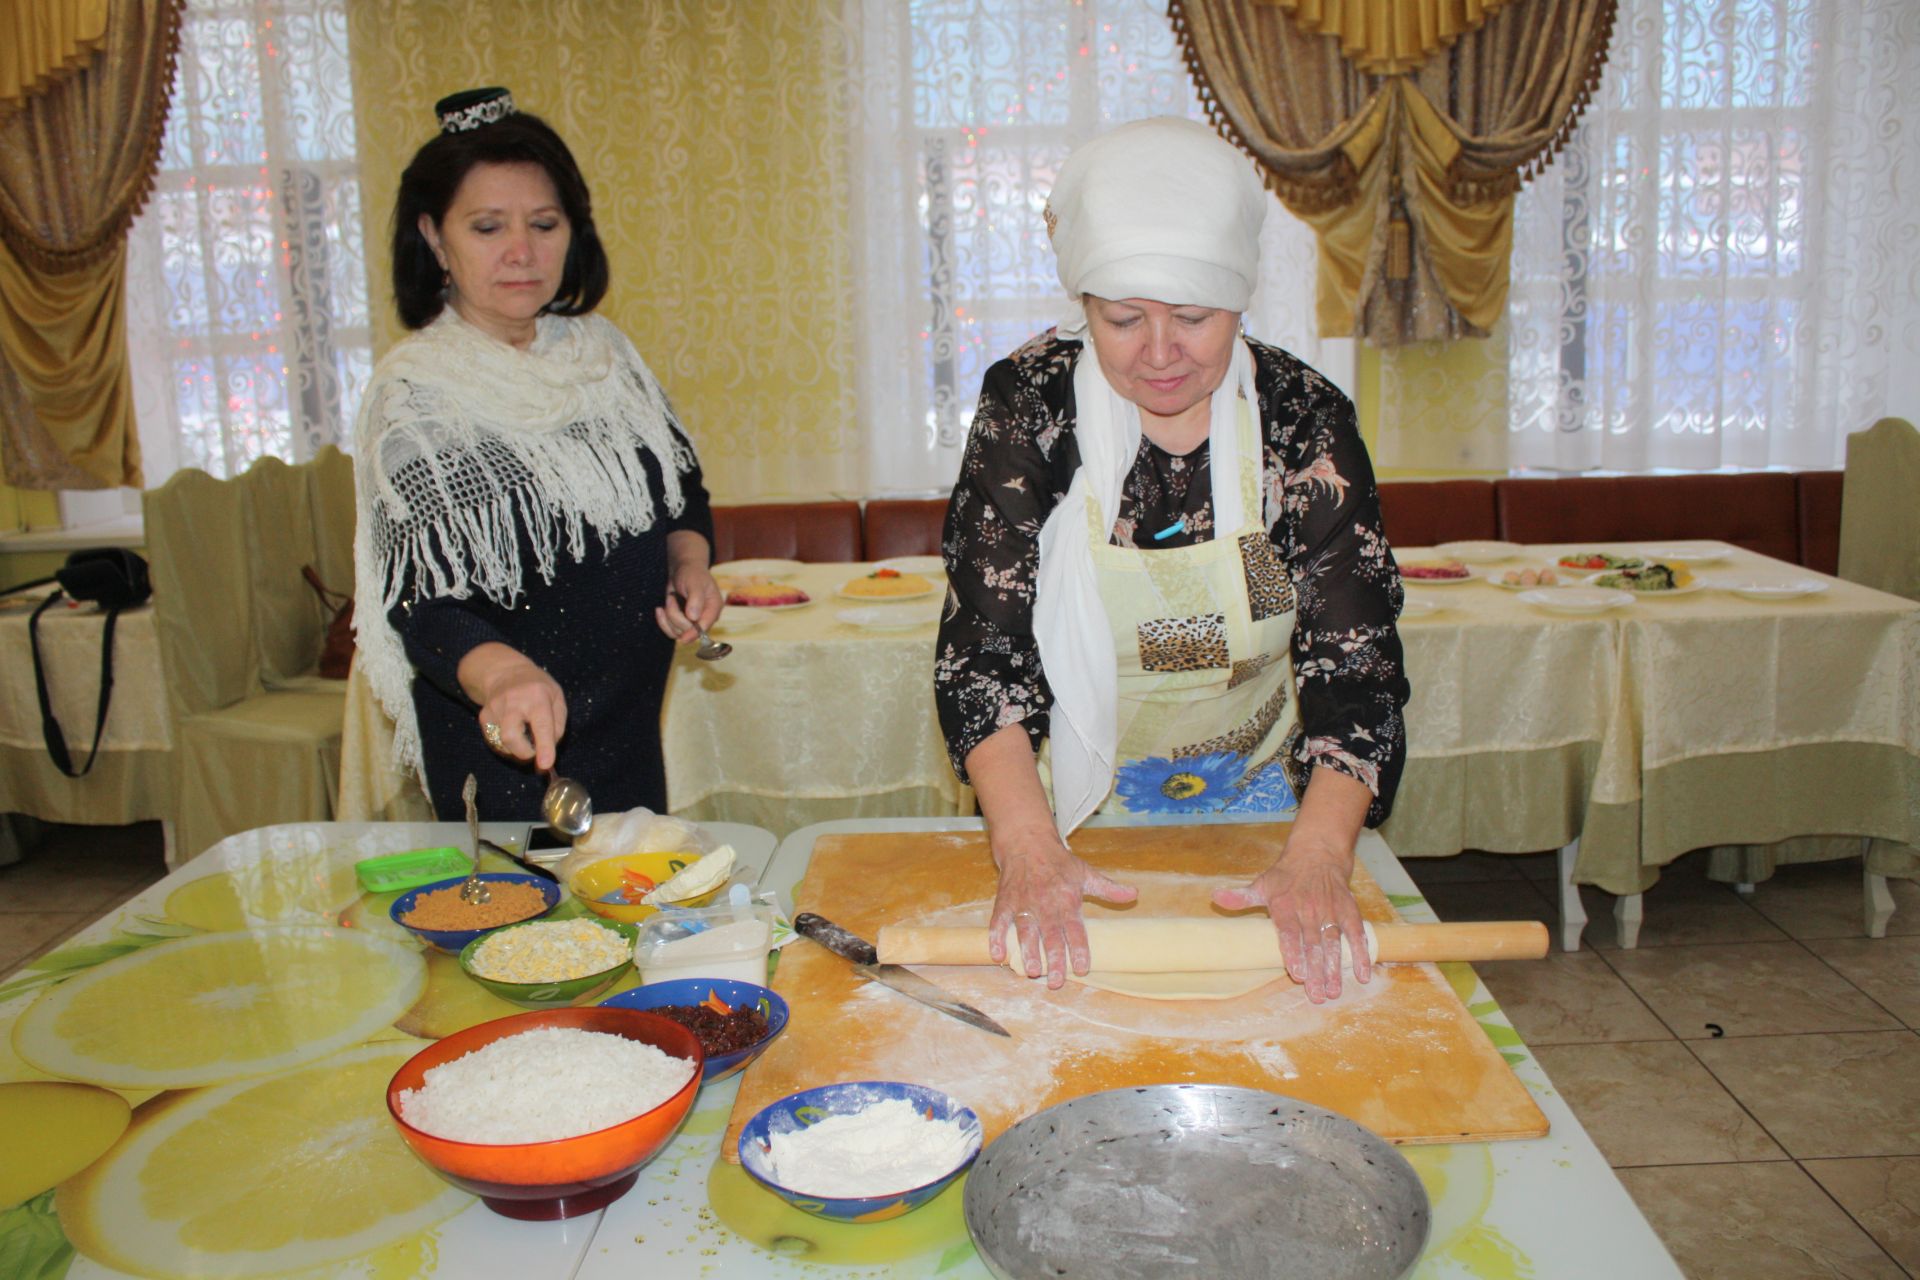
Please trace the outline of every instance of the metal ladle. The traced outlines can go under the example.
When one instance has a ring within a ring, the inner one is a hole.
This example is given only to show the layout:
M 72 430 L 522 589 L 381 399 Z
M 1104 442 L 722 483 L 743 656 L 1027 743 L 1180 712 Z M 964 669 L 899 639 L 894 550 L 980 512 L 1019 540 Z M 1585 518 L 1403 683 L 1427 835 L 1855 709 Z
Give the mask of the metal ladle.
M 462 791 L 466 820 L 469 832 L 472 863 L 472 871 L 460 887 L 459 896 L 465 902 L 477 905 L 490 903 L 490 891 L 486 883 L 479 878 L 481 851 L 476 805 L 477 781 L 474 775 L 470 773 L 465 780 Z
M 584 786 L 577 781 L 559 776 L 550 769 L 545 771 L 548 779 L 548 786 L 541 803 L 542 814 L 550 828 L 570 839 L 583 835 L 591 828 L 593 820 L 593 808 L 590 796 Z

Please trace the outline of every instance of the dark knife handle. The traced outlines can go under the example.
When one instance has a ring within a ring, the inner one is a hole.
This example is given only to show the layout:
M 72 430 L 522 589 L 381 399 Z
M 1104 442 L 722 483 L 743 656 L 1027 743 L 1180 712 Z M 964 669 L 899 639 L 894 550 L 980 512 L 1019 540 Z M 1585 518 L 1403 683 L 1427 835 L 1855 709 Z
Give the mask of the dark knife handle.
M 819 915 L 803 911 L 795 916 L 792 923 L 795 931 L 840 956 L 858 964 L 873 965 L 878 963 L 877 950 L 873 945 Z

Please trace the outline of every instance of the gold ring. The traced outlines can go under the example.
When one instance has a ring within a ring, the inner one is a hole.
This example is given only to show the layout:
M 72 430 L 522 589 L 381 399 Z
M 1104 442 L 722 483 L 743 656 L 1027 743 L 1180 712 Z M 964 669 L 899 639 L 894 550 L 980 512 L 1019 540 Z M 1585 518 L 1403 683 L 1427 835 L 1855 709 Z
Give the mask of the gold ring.
M 505 750 L 501 726 L 497 723 L 487 722 L 482 725 L 483 736 L 489 747 L 498 752 Z

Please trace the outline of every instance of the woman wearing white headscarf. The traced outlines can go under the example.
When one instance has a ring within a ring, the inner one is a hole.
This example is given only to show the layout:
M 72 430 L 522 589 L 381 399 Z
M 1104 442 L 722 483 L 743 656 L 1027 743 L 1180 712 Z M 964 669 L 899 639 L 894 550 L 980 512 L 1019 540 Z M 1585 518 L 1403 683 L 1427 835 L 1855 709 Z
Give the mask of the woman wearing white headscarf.
M 1136 894 L 1073 856 L 1066 840 L 1092 812 L 1288 814 L 1298 807 L 1287 843 L 1263 875 L 1213 895 L 1225 910 L 1265 905 L 1289 970 L 1316 1002 L 1340 994 L 1340 938 L 1350 941 L 1356 979 L 1369 978 L 1360 916 L 1348 885 L 1359 831 L 1386 819 L 1405 755 L 1401 709 L 1408 695 L 1395 623 L 1403 596 L 1351 401 L 1292 355 L 1241 336 L 1238 325 L 1257 278 L 1259 233 L 1269 200 L 1246 157 L 1196 122 L 1162 117 L 1120 127 L 1074 151 L 1062 169 L 1045 211 L 1063 285 L 1079 306 L 1067 319 L 988 371 L 943 536 L 950 588 L 936 655 L 936 701 L 955 770 L 976 789 L 1000 878 L 991 931 L 997 960 L 1007 928 L 1016 930 L 1028 974 L 1056 986 L 1088 965 L 1081 899 L 1129 902 Z

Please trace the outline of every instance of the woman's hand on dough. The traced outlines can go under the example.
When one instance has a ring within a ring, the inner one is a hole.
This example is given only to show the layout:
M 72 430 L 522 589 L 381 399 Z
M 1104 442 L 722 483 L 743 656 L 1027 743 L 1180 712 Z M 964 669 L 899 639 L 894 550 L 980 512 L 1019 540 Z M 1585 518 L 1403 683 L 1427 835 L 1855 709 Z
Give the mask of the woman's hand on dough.
M 508 645 L 491 642 L 474 647 L 460 662 L 456 675 L 463 688 L 480 707 L 477 724 L 492 750 L 516 760 L 530 761 L 542 771 L 553 767 L 559 739 L 565 734 L 568 707 L 562 689 L 542 668 Z
M 1080 907 L 1084 896 L 1116 904 L 1134 901 L 1138 890 L 1108 878 L 1069 851 L 1050 825 L 994 842 L 994 857 L 999 869 L 999 885 L 989 926 L 989 951 L 995 963 L 1006 963 L 1005 933 L 1011 926 L 1019 938 L 1025 975 L 1033 979 L 1045 974 L 1049 988 L 1057 989 L 1064 985 L 1068 964 L 1075 974 L 1086 975 L 1090 966 L 1088 942 Z
M 1215 905 L 1230 911 L 1263 905 L 1275 927 L 1284 964 L 1290 976 L 1304 987 L 1312 1003 L 1338 998 L 1342 990 L 1342 938 L 1351 953 L 1355 980 L 1365 983 L 1370 979 L 1371 969 L 1362 917 L 1349 886 L 1353 854 L 1329 846 L 1297 839 L 1290 842 L 1273 865 L 1246 887 L 1217 890 L 1212 897 Z

